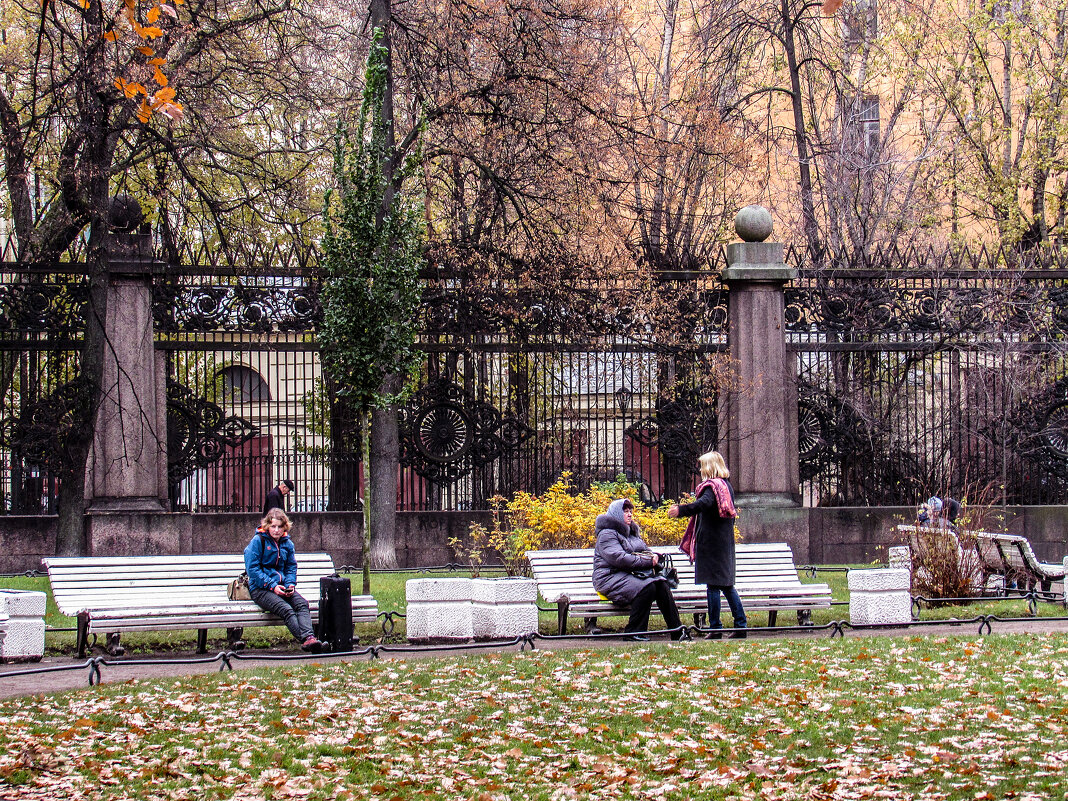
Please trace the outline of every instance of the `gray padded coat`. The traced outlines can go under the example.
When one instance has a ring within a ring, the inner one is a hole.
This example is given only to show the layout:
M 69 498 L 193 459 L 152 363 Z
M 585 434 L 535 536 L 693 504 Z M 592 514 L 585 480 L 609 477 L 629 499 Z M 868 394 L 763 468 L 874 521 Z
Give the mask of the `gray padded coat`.
M 659 578 L 642 579 L 632 575 L 629 571 L 653 566 L 650 558 L 637 555 L 637 551 L 648 551 L 648 547 L 641 537 L 639 527 L 633 521 L 628 528 L 623 521 L 623 499 L 612 501 L 607 512 L 597 517 L 595 525 L 596 537 L 592 582 L 596 590 L 616 603 L 629 605 L 641 590 L 650 582 L 664 580 Z

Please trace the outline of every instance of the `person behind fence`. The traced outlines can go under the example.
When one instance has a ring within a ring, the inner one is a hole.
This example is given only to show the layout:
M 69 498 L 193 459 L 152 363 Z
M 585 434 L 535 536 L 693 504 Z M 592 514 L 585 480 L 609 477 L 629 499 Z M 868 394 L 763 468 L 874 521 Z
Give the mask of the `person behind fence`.
M 682 625 L 679 613 L 666 578 L 662 576 L 635 575 L 635 571 L 642 572 L 656 566 L 660 560 L 659 554 L 651 551 L 640 535 L 640 528 L 634 520 L 634 503 L 627 498 L 612 501 L 605 513 L 598 516 L 595 523 L 596 538 L 592 579 L 594 587 L 600 594 L 617 604 L 630 606 L 631 614 L 625 628 L 625 632 L 643 632 L 648 630 L 650 610 L 654 599 L 665 621 L 667 629 L 677 629 L 670 634 L 672 640 L 691 639 Z M 649 638 L 636 634 L 632 639 L 645 640 Z
M 926 503 L 920 505 L 917 517 L 917 524 L 928 527 L 956 530 L 956 522 L 961 510 L 961 503 L 951 498 L 930 497 Z
M 290 493 L 295 491 L 295 483 L 290 479 L 285 479 L 275 487 L 268 491 L 265 500 L 263 510 L 264 517 L 273 509 L 280 509 L 285 511 L 286 503 L 285 499 Z
M 253 601 L 264 610 L 278 616 L 301 645 L 302 650 L 317 653 L 323 650 L 323 644 L 314 635 L 308 602 L 296 591 L 297 565 L 294 545 L 288 533 L 292 524 L 285 512 L 278 508 L 272 508 L 265 515 L 244 552 L 245 565 L 249 580 L 249 590 Z
M 733 489 L 728 480 L 730 473 L 721 454 L 714 450 L 700 456 L 698 462 L 702 480 L 695 489 L 695 500 L 689 504 L 674 504 L 667 510 L 670 517 L 691 517 L 681 547 L 695 564 L 695 583 L 706 585 L 710 632 L 706 635 L 706 639 L 720 639 L 722 634 L 720 593 L 725 595 L 733 617 L 735 631 L 729 636 L 742 639 L 746 638 L 747 619 L 741 599 L 735 587 L 736 567 L 734 526 L 737 514 L 734 503 Z

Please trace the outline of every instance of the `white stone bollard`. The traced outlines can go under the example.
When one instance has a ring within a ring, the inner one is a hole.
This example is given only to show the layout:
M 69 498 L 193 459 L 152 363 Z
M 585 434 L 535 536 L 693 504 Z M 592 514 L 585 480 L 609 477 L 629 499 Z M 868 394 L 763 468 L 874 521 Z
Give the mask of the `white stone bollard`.
M 538 631 L 537 587 L 534 579 L 521 577 L 472 579 L 472 615 L 474 638 L 479 639 L 497 639 L 519 637 Z
M 850 594 L 850 623 L 857 625 L 909 624 L 912 620 L 912 610 L 910 592 L 910 571 L 902 568 L 884 568 L 880 569 L 855 569 L 848 572 L 848 586 Z
M 2 653 L 3 643 L 5 638 L 9 620 L 9 618 L 6 612 L 0 611 L 0 653 Z
M 888 563 L 890 568 L 894 568 L 911 570 L 911 553 L 909 545 L 903 546 L 890 546 L 888 550 Z
M 406 585 L 406 623 L 407 639 L 414 643 L 442 643 L 470 641 L 474 636 L 472 617 L 472 578 L 428 578 L 407 580 Z
M 0 651 L 0 662 L 38 662 L 44 655 L 44 645 L 46 596 L 43 592 L 23 590 L 0 590 L 0 611 L 8 617 L 6 631 Z

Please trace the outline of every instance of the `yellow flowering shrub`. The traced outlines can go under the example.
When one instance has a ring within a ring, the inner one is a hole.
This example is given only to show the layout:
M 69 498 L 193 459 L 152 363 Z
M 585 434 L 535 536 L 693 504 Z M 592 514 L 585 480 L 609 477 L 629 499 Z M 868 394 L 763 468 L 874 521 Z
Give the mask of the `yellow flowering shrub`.
M 635 520 L 641 528 L 643 539 L 650 545 L 668 545 L 680 543 L 688 520 L 668 517 L 667 510 L 673 502 L 667 499 L 655 507 L 648 507 L 638 499 L 638 489 L 622 476 L 611 482 L 592 485 L 587 491 L 575 494 L 570 472 L 564 472 L 558 480 L 541 495 L 519 492 L 509 501 L 498 495 L 492 500 L 494 526 L 489 531 L 479 524 L 471 526 L 471 541 L 486 544 L 500 554 L 509 574 L 514 575 L 527 572 L 524 551 L 563 548 L 590 548 L 594 546 L 595 524 L 597 516 L 606 512 L 611 502 L 622 497 L 630 498 L 635 507 Z

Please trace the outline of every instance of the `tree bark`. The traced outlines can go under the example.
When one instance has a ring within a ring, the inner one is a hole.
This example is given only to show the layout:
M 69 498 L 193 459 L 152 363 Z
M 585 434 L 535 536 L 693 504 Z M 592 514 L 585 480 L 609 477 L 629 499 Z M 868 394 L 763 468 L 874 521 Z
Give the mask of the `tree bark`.
M 370 555 L 374 521 L 372 511 L 372 503 L 374 496 L 372 490 L 371 483 L 368 479 L 369 470 L 365 469 L 365 474 L 363 508 L 363 519 L 364 523 L 363 534 L 362 579 L 362 593 L 366 595 L 371 593 L 370 575 L 371 563 Z M 361 414 L 361 446 L 363 461 L 365 468 L 370 464 L 370 437 L 371 417 L 369 413 L 365 412 Z
M 99 407 L 106 342 L 105 320 L 107 315 L 109 184 L 113 152 L 109 138 L 109 111 L 100 88 L 106 85 L 107 73 L 103 47 L 94 47 L 86 56 L 88 68 L 77 82 L 77 104 L 81 111 L 81 134 L 72 137 L 72 141 L 85 144 L 80 154 L 68 149 L 60 158 L 70 160 L 60 166 L 61 191 L 67 208 L 89 220 L 89 236 L 86 266 L 89 284 L 89 294 L 78 379 L 86 384 L 85 401 L 71 410 L 74 419 L 67 445 L 68 468 L 61 484 L 57 530 L 57 553 L 61 555 L 82 555 L 86 552 L 85 531 L 85 473 L 94 438 L 96 413 Z M 72 163 L 77 157 L 93 166 L 83 173 L 83 180 L 78 180 L 78 169 Z M 97 23 L 99 39 L 103 43 L 101 24 Z
M 365 538 L 365 580 L 369 589 L 369 565 L 379 569 L 396 568 L 396 486 L 399 462 L 399 442 L 398 417 L 394 407 L 372 411 L 368 446 L 369 460 L 365 460 L 365 520 L 369 511 L 374 530 L 371 540 Z M 391 23 L 392 9 L 390 0 L 371 0 L 369 10 L 371 28 L 383 30 L 381 45 L 385 50 L 387 71 L 380 119 L 385 129 L 386 152 L 382 166 L 385 186 L 379 212 L 380 222 L 392 205 L 397 188 L 394 183 L 398 172 L 400 155 L 396 153 L 393 88 Z M 404 376 L 394 375 L 385 381 L 389 393 L 398 390 Z
M 396 513 L 397 481 L 399 462 L 399 447 L 398 416 L 395 408 L 391 407 L 372 412 L 370 443 L 370 458 L 372 467 L 369 480 L 372 503 L 372 518 L 375 528 L 370 547 L 370 563 L 376 569 L 396 569 L 398 565 L 396 553 Z

